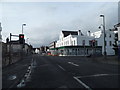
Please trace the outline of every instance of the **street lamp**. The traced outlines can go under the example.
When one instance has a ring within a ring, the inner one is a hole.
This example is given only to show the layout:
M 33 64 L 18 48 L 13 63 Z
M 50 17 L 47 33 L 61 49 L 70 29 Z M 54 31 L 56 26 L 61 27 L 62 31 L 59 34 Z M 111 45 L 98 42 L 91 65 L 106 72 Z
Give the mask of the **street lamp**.
M 103 26 L 102 24 L 103 28 L 104 38 L 104 57 L 106 55 L 106 51 L 105 42 L 105 16 L 103 15 L 101 15 L 99 16 L 103 18 Z
M 22 24 L 22 35 L 23 33 L 23 27 L 27 25 L 26 24 Z

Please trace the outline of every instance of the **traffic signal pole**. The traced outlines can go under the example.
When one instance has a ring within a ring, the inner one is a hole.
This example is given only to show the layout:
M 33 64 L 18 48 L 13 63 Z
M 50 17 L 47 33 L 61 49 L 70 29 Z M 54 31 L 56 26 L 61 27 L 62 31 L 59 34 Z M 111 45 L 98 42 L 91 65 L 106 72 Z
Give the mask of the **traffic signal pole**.
M 24 34 L 19 34 L 19 44 L 21 44 L 22 53 L 21 54 L 21 58 L 22 58 L 24 54 L 23 55 L 24 51 L 23 48 L 24 50 L 24 45 L 25 41 L 24 38 Z

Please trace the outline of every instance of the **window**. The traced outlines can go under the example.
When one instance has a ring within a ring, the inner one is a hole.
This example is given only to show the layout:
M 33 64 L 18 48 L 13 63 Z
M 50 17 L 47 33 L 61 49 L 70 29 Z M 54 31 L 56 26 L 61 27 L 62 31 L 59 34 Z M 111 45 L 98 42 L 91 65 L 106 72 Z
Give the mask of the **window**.
M 71 50 L 74 52 L 74 49 Z
M 82 41 L 83 46 L 85 46 L 85 40 Z
M 97 40 L 96 42 L 95 40 L 95 46 L 99 45 L 98 44 Z
M 89 44 L 91 47 L 92 45 L 92 41 L 90 39 Z
M 109 45 L 112 46 L 112 42 L 110 41 L 109 40 Z
M 109 36 L 111 39 L 111 34 Z

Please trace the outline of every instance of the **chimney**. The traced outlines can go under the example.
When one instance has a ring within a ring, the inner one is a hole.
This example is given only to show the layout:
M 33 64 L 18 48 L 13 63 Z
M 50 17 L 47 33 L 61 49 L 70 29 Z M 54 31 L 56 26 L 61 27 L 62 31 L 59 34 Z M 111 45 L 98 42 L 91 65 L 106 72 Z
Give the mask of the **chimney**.
M 9 38 L 7 38 L 6 41 L 6 43 L 9 43 Z
M 78 35 L 81 35 L 81 30 L 78 30 Z

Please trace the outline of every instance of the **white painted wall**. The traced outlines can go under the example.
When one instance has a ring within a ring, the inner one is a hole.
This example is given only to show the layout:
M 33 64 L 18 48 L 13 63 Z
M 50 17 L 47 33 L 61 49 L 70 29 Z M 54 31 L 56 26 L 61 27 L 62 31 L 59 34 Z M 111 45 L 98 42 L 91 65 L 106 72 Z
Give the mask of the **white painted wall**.
M 1 30 L 2 32 L 1 22 L 0 25 L 0 42 L 2 42 L 2 37 Z
M 77 45 L 78 45 L 82 46 L 83 44 L 83 40 L 85 40 L 85 46 L 89 46 L 89 41 L 94 39 L 94 37 L 93 36 L 89 36 L 85 35 L 86 36 L 77 36 Z
M 104 38 L 103 40 L 104 36 L 103 38 L 104 35 L 102 31 L 98 31 L 90 34 L 92 35 L 90 36 L 86 36 L 88 35 L 83 36 L 79 35 L 68 35 L 67 37 L 63 37 L 63 33 L 61 31 L 59 39 L 56 44 L 56 47 L 67 46 L 75 46 L 79 45 L 82 46 L 83 44 L 83 40 L 85 40 L 85 45 L 88 46 L 89 46 L 89 41 L 94 39 L 97 40 L 98 46 L 102 46 L 102 55 L 104 51 L 104 46 L 103 48 L 104 44 Z M 115 55 L 115 53 L 113 49 L 112 50 L 113 46 L 112 44 L 114 44 L 114 32 L 109 30 L 106 30 L 106 35 L 105 39 L 107 43 L 106 49 L 107 55 Z M 110 44 L 110 40 L 111 42 L 111 47 Z M 120 39 L 120 34 L 119 37 Z M 111 38 L 110 36 L 111 34 Z M 120 32 L 120 29 L 119 30 Z
M 0 90 L 2 87 L 2 37 L 1 33 L 2 29 L 1 24 L 0 22 Z
M 2 42 L 0 42 L 0 88 L 2 88 Z
M 41 53 L 40 52 L 40 50 L 36 49 L 35 52 L 37 54 Z
M 111 40 L 111 44 L 114 44 L 114 40 L 115 42 L 114 37 L 115 35 L 113 31 L 107 30 L 105 31 L 106 35 L 105 40 L 107 44 L 106 47 L 107 56 L 108 55 L 115 55 L 115 53 L 113 49 L 112 50 L 113 46 L 113 45 L 110 46 L 110 42 Z M 98 31 L 99 33 L 95 32 L 94 35 L 97 36 L 98 35 L 100 37 L 95 39 L 98 41 L 98 46 L 102 46 L 102 55 L 104 52 L 104 33 L 102 31 Z M 98 34 L 100 33 L 100 35 Z M 110 36 L 111 34 L 111 38 Z
M 120 41 L 120 26 L 116 28 L 118 28 L 118 41 Z
M 118 32 L 118 44 L 120 48 L 120 25 L 118 28 L 117 26 Z

